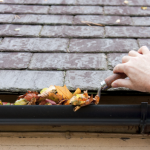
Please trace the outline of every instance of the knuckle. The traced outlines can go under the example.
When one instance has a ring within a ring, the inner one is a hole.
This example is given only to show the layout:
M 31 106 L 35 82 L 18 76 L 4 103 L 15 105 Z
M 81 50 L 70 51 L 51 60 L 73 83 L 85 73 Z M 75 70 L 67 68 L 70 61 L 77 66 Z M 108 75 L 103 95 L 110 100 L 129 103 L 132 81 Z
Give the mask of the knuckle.
M 131 54 L 136 51 L 132 50 L 130 50 L 128 54 L 130 55 Z
M 129 63 L 128 63 L 124 65 L 124 71 L 127 72 L 129 71 L 131 67 Z

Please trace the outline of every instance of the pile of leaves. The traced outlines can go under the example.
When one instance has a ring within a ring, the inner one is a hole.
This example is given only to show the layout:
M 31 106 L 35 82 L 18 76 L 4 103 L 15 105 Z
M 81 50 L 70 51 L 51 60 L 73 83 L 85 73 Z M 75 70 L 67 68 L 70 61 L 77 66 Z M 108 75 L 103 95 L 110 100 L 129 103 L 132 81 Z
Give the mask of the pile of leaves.
M 14 104 L 13 103 L 1 102 L 0 101 L 0 105 L 73 105 L 75 106 L 74 111 L 76 111 L 82 107 L 87 105 L 94 104 L 98 104 L 100 99 L 98 95 L 97 94 L 94 98 L 93 95 L 89 96 L 87 92 L 88 91 L 84 91 L 84 93 L 81 93 L 81 91 L 78 87 L 74 93 L 71 93 L 66 86 L 66 85 L 63 87 L 59 86 L 55 86 L 51 85 L 49 88 L 45 88 L 40 91 L 40 95 L 38 92 L 33 91 L 29 91 L 25 94 L 24 95 L 20 95 L 17 100 L 16 100 Z

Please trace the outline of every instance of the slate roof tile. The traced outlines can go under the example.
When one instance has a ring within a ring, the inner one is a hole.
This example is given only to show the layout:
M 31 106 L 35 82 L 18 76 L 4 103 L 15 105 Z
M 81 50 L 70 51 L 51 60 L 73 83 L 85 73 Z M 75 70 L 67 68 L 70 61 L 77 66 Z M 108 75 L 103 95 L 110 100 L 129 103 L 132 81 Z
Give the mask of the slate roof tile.
M 13 21 L 13 23 L 28 24 L 62 24 L 60 25 L 64 24 L 69 25 L 69 24 L 71 25 L 73 21 L 73 16 L 63 15 L 31 15 L 27 14 L 25 15 L 19 15 L 19 17 L 16 17 Z
M 86 71 L 85 70 L 79 71 L 71 70 L 66 72 L 65 83 L 68 88 L 72 90 L 74 90 L 79 87 L 83 90 L 87 89 L 92 90 L 98 90 L 96 89 L 100 88 L 100 83 L 99 85 L 100 81 L 101 81 L 110 75 L 112 75 L 112 71 L 108 70 L 109 71 L 94 71 L 90 70 Z
M 41 14 L 47 14 L 48 10 L 49 10 L 49 6 L 38 6 L 34 5 L 36 6 L 32 5 L 2 5 L 1 3 L 0 8 L 0 13 L 26 13 Z
M 139 46 L 138 45 L 137 40 L 133 39 L 71 39 L 70 42 L 69 51 L 72 52 L 92 52 L 90 53 L 97 52 L 127 52 L 132 49 L 133 50 L 138 50 Z
M 122 0 L 77 0 L 77 4 L 84 5 L 122 5 Z
M 104 28 L 102 27 L 98 27 L 82 26 L 44 26 L 40 35 L 42 36 L 40 37 L 54 37 L 56 38 L 63 37 L 67 38 L 65 37 L 103 37 L 104 35 Z
M 150 50 L 150 39 L 138 39 L 140 47 L 143 46 L 147 46 Z
M 107 70 L 107 65 L 106 58 L 105 54 L 84 54 L 80 53 L 76 54 L 72 53 L 68 54 L 69 53 L 62 53 L 58 55 L 57 53 L 50 54 L 46 53 L 45 54 L 37 53 L 38 54 L 34 53 L 31 62 L 29 66 L 30 69 L 39 70 L 43 69 L 46 70 L 69 70 L 73 69 L 78 70 L 84 69 L 89 70 L 103 70 L 103 69 Z
M 8 24 L 4 25 L 0 25 L 0 30 L 1 28 L 0 32 L 0 36 L 4 37 L 7 36 L 26 36 L 35 37 L 39 36 L 40 31 L 42 27 L 43 26 L 37 25 L 38 26 L 32 25 L 34 26 L 28 25 L 13 25 Z
M 0 52 L 0 68 L 3 69 L 26 69 L 28 67 L 32 54 L 30 53 L 13 53 L 7 52 L 9 53 Z
M 51 38 L 12 38 L 7 38 L 7 37 L 3 39 L 3 40 L 0 44 L 0 50 L 3 51 L 10 51 L 14 52 L 16 51 L 25 52 L 67 52 L 68 45 L 69 43 L 69 39 Z
M 14 19 L 15 16 L 11 14 L 0 14 L 0 23 L 11 23 Z
M 112 74 L 113 67 L 121 62 L 122 57 L 127 54 L 130 50 L 138 50 L 141 46 L 145 45 L 150 48 L 150 21 L 149 17 L 150 13 L 150 0 L 128 0 L 126 4 L 124 0 L 3 0 L 0 4 L 0 84 L 0 91 L 16 91 L 20 92 L 30 90 L 40 90 L 51 85 L 58 85 L 63 86 L 65 83 L 69 89 L 73 90 L 78 87 L 84 90 L 96 90 L 100 85 L 99 83 L 108 76 Z M 145 10 L 140 7 L 145 7 Z
M 132 18 L 134 25 L 143 26 L 150 26 L 150 17 L 132 17 Z
M 123 56 L 129 55 L 126 53 L 110 53 L 107 55 L 108 63 L 108 67 L 109 69 L 113 69 L 116 65 L 122 63 L 122 60 Z
M 2 0 L 4 1 L 0 3 L 2 3 L 5 4 L 3 3 L 10 4 L 43 4 L 41 5 L 46 4 L 56 4 L 54 5 L 59 4 L 59 5 L 70 4 L 76 4 L 76 0 Z
M 99 6 L 51 6 L 49 12 L 49 13 L 54 14 L 103 14 L 103 8 Z
M 89 22 L 91 22 L 104 25 L 131 25 L 133 24 L 131 18 L 127 16 L 123 17 L 125 16 L 110 16 L 94 15 L 78 15 L 74 17 L 74 24 L 83 25 L 84 23 L 84 25 L 88 23 Z M 119 23 L 118 21 L 119 19 Z
M 134 26 L 130 27 L 128 26 L 124 27 L 126 26 L 111 27 L 110 28 L 109 26 L 105 28 L 106 32 L 106 35 L 104 36 L 109 37 L 129 37 L 136 38 L 141 37 L 146 38 L 150 37 L 150 27 L 132 27 Z
M 28 90 L 32 90 L 34 91 L 41 90 L 41 88 L 49 87 L 51 85 L 56 85 L 63 86 L 64 78 L 64 72 L 62 71 L 37 71 L 19 70 L 0 70 L 0 91 L 11 91 L 18 92 L 22 91 L 26 92 Z
M 135 16 L 139 16 L 150 15 L 150 7 L 146 7 L 148 8 L 144 10 L 140 7 L 134 7 L 120 6 L 121 7 L 115 6 L 105 6 L 104 9 L 105 14 L 108 15 L 124 15 Z

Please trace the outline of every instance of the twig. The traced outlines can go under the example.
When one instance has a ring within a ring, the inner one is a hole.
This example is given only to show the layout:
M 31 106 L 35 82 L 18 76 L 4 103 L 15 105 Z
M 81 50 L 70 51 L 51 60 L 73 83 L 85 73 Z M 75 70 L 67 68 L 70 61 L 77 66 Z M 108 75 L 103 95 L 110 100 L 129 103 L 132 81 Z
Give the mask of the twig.
M 91 22 L 87 21 L 80 21 L 83 22 L 81 23 L 92 24 L 100 26 L 104 26 L 104 25 Z

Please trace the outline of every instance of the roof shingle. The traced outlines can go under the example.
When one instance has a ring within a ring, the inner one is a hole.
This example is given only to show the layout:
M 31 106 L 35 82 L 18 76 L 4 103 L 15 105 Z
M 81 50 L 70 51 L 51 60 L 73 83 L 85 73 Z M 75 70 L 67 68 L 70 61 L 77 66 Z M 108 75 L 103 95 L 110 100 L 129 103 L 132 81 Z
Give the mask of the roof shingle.
M 123 0 L 3 0 L 0 4 L 0 87 L 0 91 L 14 91 L 39 90 L 50 85 L 58 85 L 63 86 L 65 83 L 69 89 L 73 90 L 78 87 L 84 90 L 96 90 L 100 85 L 100 81 L 112 74 L 112 70 L 115 65 L 121 62 L 121 58 L 131 50 L 138 50 L 140 46 L 146 45 L 150 48 L 150 21 L 149 17 L 150 13 L 150 1 L 146 0 L 131 0 L 126 2 Z M 145 6 L 145 9 L 140 8 Z

